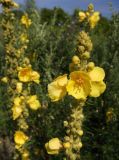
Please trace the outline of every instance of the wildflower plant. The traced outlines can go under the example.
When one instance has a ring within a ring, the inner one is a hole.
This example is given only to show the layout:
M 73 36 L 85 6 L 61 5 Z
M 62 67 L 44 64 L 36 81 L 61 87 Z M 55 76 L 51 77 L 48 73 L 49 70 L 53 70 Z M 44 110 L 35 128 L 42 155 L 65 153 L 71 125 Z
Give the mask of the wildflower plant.
M 73 160 L 80 159 L 80 150 L 82 146 L 81 137 L 83 134 L 82 124 L 84 119 L 83 108 L 85 105 L 86 101 L 88 97 L 98 97 L 105 91 L 106 87 L 106 85 L 104 81 L 105 75 L 104 69 L 95 65 L 95 63 L 89 61 L 92 49 L 93 49 L 93 45 L 88 32 L 87 32 L 83 30 L 81 31 L 80 31 L 77 37 L 77 46 L 75 55 L 72 57 L 72 61 L 69 66 L 70 74 L 65 74 L 56 78 L 54 81 L 49 84 L 48 85 L 48 93 L 51 100 L 53 102 L 63 99 L 66 94 L 73 97 L 72 101 L 70 104 L 71 109 L 71 113 L 68 117 L 65 122 L 64 120 L 64 126 L 66 129 L 66 135 L 62 143 L 58 138 L 54 138 L 49 141 L 45 146 L 48 153 L 49 154 L 58 154 L 60 149 L 65 149 L 67 158 Z M 89 4 L 88 9 L 86 12 L 79 12 L 79 22 L 82 23 L 86 21 L 90 28 L 93 29 L 96 25 L 100 18 L 99 16 L 99 12 L 94 12 L 94 8 L 92 4 Z M 57 147 L 59 142 L 62 144 L 60 147 Z M 50 142 L 52 142 L 52 145 L 50 145 Z
M 15 31 L 14 23 L 15 25 L 15 16 L 12 10 L 15 7 L 19 7 L 16 3 L 11 0 L 5 0 L 1 1 L 3 8 L 3 18 L 2 25 L 4 33 L 4 37 L 6 53 L 5 57 L 6 63 L 5 61 L 6 65 L 4 76 L 1 80 L 1 81 L 6 83 L 7 87 L 7 93 L 9 100 L 8 107 L 12 114 L 12 118 L 16 123 L 14 137 L 15 147 L 21 154 L 21 158 L 24 159 L 29 159 L 30 153 L 29 155 L 28 147 L 26 147 L 25 143 L 29 141 L 33 135 L 29 135 L 29 126 L 28 122 L 29 116 L 29 109 L 35 111 L 42 107 L 41 106 L 41 105 L 36 94 L 32 95 L 31 91 L 31 87 L 32 83 L 34 83 L 39 84 L 40 80 L 39 81 L 40 75 L 38 72 L 33 70 L 29 60 L 30 59 L 25 56 L 25 52 L 27 48 L 27 46 L 29 42 L 27 31 L 31 24 L 32 23 L 27 14 L 24 14 L 21 18 L 19 25 L 22 26 L 22 33 L 19 29 L 17 37 L 14 33 Z M 18 159 L 19 155 L 17 152 L 14 155 L 14 159 Z M 16 43 L 16 41 L 18 42 L 20 43 Z

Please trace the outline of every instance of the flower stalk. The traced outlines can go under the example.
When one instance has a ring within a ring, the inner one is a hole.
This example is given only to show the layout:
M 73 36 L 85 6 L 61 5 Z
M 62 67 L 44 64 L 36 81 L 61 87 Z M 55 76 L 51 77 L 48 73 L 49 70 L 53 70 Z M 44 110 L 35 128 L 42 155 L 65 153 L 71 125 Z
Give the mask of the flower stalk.
M 98 97 L 105 91 L 106 87 L 105 83 L 103 81 L 105 74 L 104 69 L 97 66 L 95 66 L 94 62 L 89 62 L 90 57 L 93 46 L 92 42 L 88 33 L 83 30 L 81 31 L 80 31 L 77 37 L 77 46 L 75 55 L 72 57 L 72 61 L 69 66 L 70 74 L 68 79 L 66 74 L 57 78 L 52 82 L 48 85 L 48 90 L 49 96 L 53 102 L 58 101 L 64 97 L 67 94 L 75 98 L 71 103 L 71 113 L 66 121 L 64 121 L 64 126 L 66 129 L 66 135 L 64 138 L 64 143 L 67 143 L 68 145 L 64 147 L 67 159 L 70 160 L 79 160 L 80 158 L 80 150 L 82 146 L 81 137 L 83 133 L 82 127 L 84 118 L 83 109 L 84 106 L 88 96 L 93 97 Z M 79 13 L 79 22 L 83 22 L 83 21 L 87 20 L 87 23 L 92 30 L 96 25 L 99 20 L 100 19 L 99 14 L 94 12 L 94 8 L 92 4 L 89 4 L 88 9 L 86 13 L 82 12 Z M 51 149 L 50 154 L 56 154 Z M 56 152 L 59 153 L 59 150 Z M 48 150 L 47 151 L 49 154 Z
M 4 39 L 6 52 L 5 54 L 6 66 L 4 75 L 6 76 L 1 79 L 1 80 L 7 84 L 7 94 L 9 99 L 8 108 L 12 113 L 12 117 L 15 122 L 16 122 L 14 137 L 15 147 L 19 152 L 21 155 L 22 160 L 30 159 L 29 149 L 27 145 L 23 145 L 30 140 L 32 135 L 29 135 L 29 125 L 27 119 L 28 121 L 29 115 L 29 108 L 33 110 L 38 110 L 41 106 L 41 105 L 38 99 L 37 95 L 32 95 L 31 90 L 32 83 L 34 83 L 39 84 L 39 80 L 40 76 L 39 73 L 33 70 L 29 59 L 25 56 L 25 52 L 29 41 L 27 33 L 27 29 L 29 28 L 31 24 L 31 20 L 29 19 L 27 14 L 23 15 L 21 19 L 20 25 L 23 31 L 19 29 L 17 35 L 15 34 L 16 30 L 15 25 L 15 16 L 12 11 L 13 8 L 17 6 L 18 7 L 16 3 L 11 0 L 3 0 L 1 1 L 3 8 L 3 15 L 2 26 L 4 33 Z M 16 151 L 13 158 L 14 160 L 19 158 L 19 155 Z

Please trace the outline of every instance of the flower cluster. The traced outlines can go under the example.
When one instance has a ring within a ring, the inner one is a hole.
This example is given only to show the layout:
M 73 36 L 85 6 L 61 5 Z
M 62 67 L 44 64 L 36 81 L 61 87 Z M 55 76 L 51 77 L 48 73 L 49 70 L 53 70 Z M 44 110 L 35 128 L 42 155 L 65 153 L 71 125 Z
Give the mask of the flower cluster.
M 40 80 L 39 82 L 40 74 L 38 72 L 34 71 L 33 71 L 31 67 L 24 67 L 26 68 L 19 67 L 18 69 L 19 73 L 18 71 L 18 77 L 21 82 L 31 82 L 32 81 L 39 84 Z
M 63 98 L 66 94 L 67 93 L 75 98 L 79 100 L 86 100 L 87 96 L 96 97 L 100 96 L 105 90 L 106 88 L 105 82 L 104 84 L 103 80 L 105 76 L 105 73 L 103 69 L 103 68 L 98 67 L 94 67 L 92 70 L 88 70 L 88 67 L 86 71 L 80 71 L 82 70 L 71 72 L 69 76 L 71 78 L 69 79 L 68 80 L 67 75 L 60 76 L 53 81 L 53 82 L 48 85 L 48 89 L 49 97 L 50 97 L 52 101 L 57 101 Z
M 89 4 L 88 9 L 86 12 L 80 11 L 79 14 L 79 20 L 80 22 L 87 21 L 88 22 L 91 29 L 93 29 L 96 25 L 100 19 L 100 13 L 96 11 L 94 11 L 94 7 L 93 4 Z
M 68 142 L 63 142 L 60 140 L 58 139 L 60 138 L 51 138 L 53 139 L 49 140 L 50 141 L 46 143 L 45 146 L 45 147 L 47 151 L 47 153 L 52 155 L 55 154 L 59 154 L 59 151 L 63 149 L 63 148 L 66 149 L 70 148 L 70 143 Z
M 21 21 L 22 24 L 25 25 L 26 29 L 27 28 L 31 25 L 31 22 L 32 24 L 31 19 L 28 18 L 28 14 L 26 14 L 22 16 Z
M 22 112 L 23 112 L 27 104 L 32 110 L 36 110 L 40 108 L 41 106 L 41 105 L 38 99 L 37 100 L 37 95 L 33 95 L 31 96 L 26 96 L 28 97 L 23 96 L 17 97 L 14 99 L 14 104 L 12 108 L 13 116 L 13 120 L 15 120 L 21 116 L 22 116 Z
M 39 84 L 40 80 L 40 74 L 32 69 L 32 65 L 30 64 L 30 60 L 25 55 L 25 50 L 27 49 L 27 45 L 29 41 L 27 33 L 28 26 L 29 28 L 31 24 L 31 20 L 29 19 L 27 14 L 26 14 L 21 17 L 21 24 L 24 25 L 24 32 L 20 33 L 19 39 L 21 43 L 21 48 L 19 48 L 17 53 L 19 60 L 18 58 L 17 73 L 16 92 L 17 92 L 16 97 L 14 97 L 12 110 L 13 116 L 13 120 L 16 120 L 19 127 L 19 130 L 15 132 L 14 136 L 14 140 L 16 145 L 16 149 L 20 152 L 23 160 L 28 160 L 29 158 L 29 153 L 28 149 L 23 144 L 30 140 L 29 139 L 28 136 L 25 136 L 25 131 L 27 134 L 29 127 L 27 120 L 29 116 L 29 108 L 35 111 L 39 109 L 41 106 L 41 104 L 36 94 L 32 95 L 31 92 L 31 85 L 34 81 L 37 84 Z M 21 145 L 18 143 L 22 143 Z

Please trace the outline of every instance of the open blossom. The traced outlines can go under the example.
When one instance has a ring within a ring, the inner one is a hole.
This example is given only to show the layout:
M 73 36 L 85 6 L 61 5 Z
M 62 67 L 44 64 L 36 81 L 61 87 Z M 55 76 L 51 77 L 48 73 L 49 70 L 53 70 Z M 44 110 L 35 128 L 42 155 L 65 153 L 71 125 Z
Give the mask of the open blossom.
M 51 155 L 55 154 L 58 154 L 60 149 L 62 148 L 62 146 L 61 141 L 57 138 L 52 138 L 49 142 L 45 144 L 45 148 L 46 148 L 48 154 L 53 154 Z
M 24 68 L 20 68 L 19 72 L 18 73 L 18 77 L 21 82 L 27 82 L 34 81 L 35 83 L 39 83 L 39 80 L 40 76 L 38 72 L 32 70 L 31 67 L 26 67 Z
M 90 78 L 89 78 L 88 74 L 83 71 L 75 71 L 71 73 L 70 76 L 70 80 L 69 80 L 67 85 L 66 88 L 69 95 L 71 95 L 77 99 L 80 99 L 85 100 L 86 98 L 89 94 L 91 90 Z
M 15 106 L 15 104 L 12 108 L 13 116 L 13 120 L 15 120 L 21 115 L 23 110 L 21 106 Z
M 22 100 L 21 97 L 15 97 L 14 100 L 14 105 L 17 106 L 21 105 Z
M 32 95 L 31 97 L 30 95 L 27 101 L 27 103 L 28 103 L 30 108 L 34 110 L 36 110 L 41 107 L 41 105 L 39 101 L 40 100 L 38 100 L 36 95 Z
M 38 84 L 39 84 L 40 80 L 39 81 L 40 75 L 38 72 L 34 71 L 32 71 L 31 74 L 31 81 L 33 81 Z
M 27 14 L 23 15 L 21 19 L 21 23 L 27 27 L 28 28 L 31 24 L 31 22 L 32 24 L 31 19 L 29 19 Z
M 52 101 L 57 101 L 63 98 L 66 94 L 68 91 L 68 94 L 79 100 L 86 100 L 87 96 L 96 97 L 100 96 L 105 90 L 106 89 L 106 85 L 103 81 L 104 77 L 105 77 L 105 73 L 103 69 L 102 68 L 93 66 L 92 70 L 84 71 L 74 71 L 70 73 L 70 78 L 68 81 L 67 76 L 67 75 L 60 76 L 51 83 L 48 85 L 48 89 L 49 97 L 50 97 Z
M 20 131 L 16 131 L 14 135 L 14 139 L 15 143 L 19 145 L 23 145 L 28 139 L 28 136 L 25 135 L 24 132 Z
M 100 19 L 100 13 L 98 12 L 94 12 L 89 18 L 89 24 L 91 28 L 94 28 Z
M 84 21 L 85 17 L 86 19 L 86 14 L 84 12 L 80 11 L 79 14 L 79 20 L 80 22 Z
M 67 79 L 67 75 L 66 74 L 62 76 L 60 76 L 57 78 L 52 82 L 48 85 L 48 91 L 49 97 L 50 97 L 52 101 L 57 101 L 63 98 L 66 94 L 66 87 L 68 80 Z
M 20 81 L 25 82 L 29 82 L 31 79 L 31 73 L 32 71 L 30 67 L 26 67 L 28 68 L 21 68 L 18 74 L 18 77 Z
M 90 96 L 94 97 L 98 97 L 105 91 L 106 87 L 106 85 L 103 81 L 105 76 L 105 72 L 104 72 L 103 68 L 98 67 L 94 67 L 91 71 L 88 72 L 88 74 L 91 80 L 91 89 Z
M 13 118 L 13 120 L 17 119 L 22 113 L 23 112 L 22 103 L 22 97 L 15 97 L 13 103 L 14 101 L 14 104 L 12 108 Z

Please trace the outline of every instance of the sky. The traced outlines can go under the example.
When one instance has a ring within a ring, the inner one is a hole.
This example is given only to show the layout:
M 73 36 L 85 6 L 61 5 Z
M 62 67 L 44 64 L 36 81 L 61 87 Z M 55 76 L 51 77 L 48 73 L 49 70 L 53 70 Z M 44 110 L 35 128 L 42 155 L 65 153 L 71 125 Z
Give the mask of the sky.
M 109 8 L 109 4 L 112 3 L 113 9 L 115 11 L 119 11 L 119 0 L 35 0 L 37 5 L 37 7 L 42 8 L 52 8 L 56 6 L 59 7 L 63 8 L 66 12 L 71 13 L 69 14 L 73 13 L 73 12 L 75 8 L 86 9 L 89 3 L 93 3 L 95 7 L 95 10 L 100 11 L 104 16 L 109 17 L 111 14 L 111 12 Z M 21 4 L 24 4 L 25 0 L 14 0 L 17 2 Z

